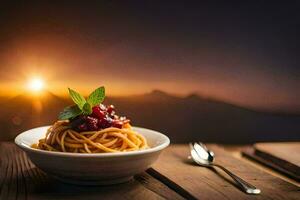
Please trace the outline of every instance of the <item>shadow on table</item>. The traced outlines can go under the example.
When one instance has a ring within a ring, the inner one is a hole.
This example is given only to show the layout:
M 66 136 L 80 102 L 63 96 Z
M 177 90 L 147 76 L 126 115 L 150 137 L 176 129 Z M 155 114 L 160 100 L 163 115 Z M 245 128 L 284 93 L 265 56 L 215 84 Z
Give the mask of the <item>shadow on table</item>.
M 146 191 L 143 187 L 137 180 L 133 179 L 128 182 L 114 185 L 104 186 L 85 186 L 69 184 L 64 183 L 46 175 L 45 173 L 35 167 L 28 170 L 24 170 L 24 174 L 29 174 L 33 176 L 25 178 L 25 185 L 27 196 L 31 199 L 39 199 L 47 197 L 47 199 L 53 199 L 57 200 L 62 199 L 73 199 L 71 200 L 82 199 L 88 196 L 88 199 L 118 199 L 122 198 L 122 194 L 126 194 L 126 198 L 131 197 L 135 199 L 140 199 L 137 196 L 143 197 L 144 193 L 140 191 Z M 17 176 L 16 179 L 20 179 Z M 15 179 L 11 181 L 16 181 Z

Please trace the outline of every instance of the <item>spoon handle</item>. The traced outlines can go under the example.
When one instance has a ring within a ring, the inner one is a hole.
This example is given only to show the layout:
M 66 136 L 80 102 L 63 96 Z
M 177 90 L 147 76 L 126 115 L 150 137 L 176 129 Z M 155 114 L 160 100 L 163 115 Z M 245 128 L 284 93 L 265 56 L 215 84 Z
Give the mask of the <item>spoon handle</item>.
M 220 168 L 224 171 L 230 176 L 232 177 L 232 178 L 238 185 L 242 190 L 248 194 L 260 194 L 261 190 L 257 188 L 249 183 L 248 183 L 228 170 L 224 167 L 220 165 L 216 164 L 214 164 L 212 165 Z

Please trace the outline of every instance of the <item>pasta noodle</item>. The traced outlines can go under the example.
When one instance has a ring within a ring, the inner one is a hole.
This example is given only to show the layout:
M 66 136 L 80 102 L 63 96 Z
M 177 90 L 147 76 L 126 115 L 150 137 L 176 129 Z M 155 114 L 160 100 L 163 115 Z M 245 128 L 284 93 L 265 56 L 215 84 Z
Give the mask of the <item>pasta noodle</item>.
M 78 153 L 93 153 L 116 152 L 122 152 L 133 151 L 148 148 L 147 142 L 145 138 L 140 134 L 132 130 L 130 124 L 125 124 L 123 128 L 118 128 L 112 127 L 97 131 L 93 131 L 79 132 L 72 130 L 69 126 L 69 120 L 56 121 L 53 126 L 48 129 L 45 138 L 39 140 L 38 144 L 34 144 L 32 147 L 34 148 L 51 151 L 67 152 Z

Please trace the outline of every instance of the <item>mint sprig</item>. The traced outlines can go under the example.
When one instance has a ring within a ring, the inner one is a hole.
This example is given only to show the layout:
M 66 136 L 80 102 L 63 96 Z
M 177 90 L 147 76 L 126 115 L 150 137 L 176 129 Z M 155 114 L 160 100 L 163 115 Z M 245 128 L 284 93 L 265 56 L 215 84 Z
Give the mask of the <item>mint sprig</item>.
M 96 105 L 99 105 L 102 101 L 103 103 L 103 101 L 105 97 L 105 89 L 102 85 L 102 87 L 100 87 L 95 90 L 88 96 L 87 101 L 92 107 Z
M 82 110 L 77 107 L 79 106 L 75 105 L 72 105 L 74 106 L 69 106 L 65 108 L 64 109 L 61 113 L 60 111 L 59 118 L 61 120 L 65 120 L 76 117 L 77 116 L 81 114 L 82 114 Z
M 102 103 L 105 97 L 105 88 L 102 86 L 93 91 L 88 97 L 87 100 L 80 94 L 74 90 L 68 88 L 70 97 L 76 105 L 69 106 L 67 107 L 60 113 L 58 118 L 61 120 L 65 120 L 74 118 L 79 115 L 84 114 L 84 115 L 88 115 L 92 113 L 92 109 L 93 107 Z
M 83 114 L 87 114 L 88 115 L 92 113 L 92 107 L 88 102 L 86 103 L 85 103 L 82 109 L 83 113 Z
M 82 95 L 75 91 L 69 88 L 68 87 L 69 93 L 69 94 L 74 103 L 77 104 L 80 109 L 82 109 L 84 105 L 86 102 L 85 98 Z

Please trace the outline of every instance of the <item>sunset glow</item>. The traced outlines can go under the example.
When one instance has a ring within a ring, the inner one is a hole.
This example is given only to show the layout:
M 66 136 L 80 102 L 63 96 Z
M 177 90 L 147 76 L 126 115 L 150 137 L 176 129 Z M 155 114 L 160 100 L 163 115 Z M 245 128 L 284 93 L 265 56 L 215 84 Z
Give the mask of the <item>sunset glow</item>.
M 44 88 L 44 83 L 43 79 L 39 78 L 40 77 L 36 77 L 31 79 L 30 79 L 27 84 L 27 87 L 29 91 L 34 92 L 39 92 L 43 90 Z
M 0 35 L 3 39 L 0 50 L 0 96 L 12 97 L 26 93 L 39 94 L 49 92 L 59 96 L 67 96 L 67 88 L 71 86 L 86 96 L 92 90 L 100 85 L 104 85 L 107 89 L 109 96 L 125 96 L 149 93 L 157 89 L 172 94 L 184 97 L 193 93 L 205 98 L 211 98 L 241 106 L 286 111 L 300 111 L 299 69 L 297 61 L 299 57 L 294 48 L 293 34 L 297 33 L 296 29 L 285 29 L 288 23 L 297 24 L 292 14 L 280 16 L 275 11 L 278 20 L 264 18 L 264 13 L 256 10 L 253 6 L 253 12 L 249 11 L 247 6 L 243 7 L 244 11 L 232 8 L 217 10 L 214 5 L 206 5 L 216 13 L 207 12 L 205 7 L 190 4 L 185 6 L 173 5 L 171 10 L 163 10 L 170 7 L 167 3 L 153 5 L 158 15 L 154 15 L 151 7 L 135 4 L 131 18 L 125 14 L 123 5 L 94 3 L 86 5 L 85 10 L 77 3 L 72 9 L 66 4 L 56 2 L 43 5 L 19 7 L 20 11 L 13 6 L 1 13 L 4 17 L 0 19 L 3 24 L 7 23 L 6 30 Z M 226 14 L 231 9 L 229 13 L 240 12 L 245 17 L 237 17 Z M 258 14 L 253 17 L 244 14 L 248 12 Z M 285 35 L 283 31 L 278 30 L 291 31 Z M 56 17 L 52 19 L 54 10 Z M 207 15 L 217 16 L 212 18 Z M 185 13 L 189 9 L 189 14 Z

